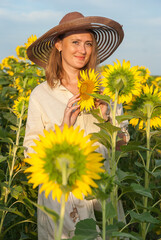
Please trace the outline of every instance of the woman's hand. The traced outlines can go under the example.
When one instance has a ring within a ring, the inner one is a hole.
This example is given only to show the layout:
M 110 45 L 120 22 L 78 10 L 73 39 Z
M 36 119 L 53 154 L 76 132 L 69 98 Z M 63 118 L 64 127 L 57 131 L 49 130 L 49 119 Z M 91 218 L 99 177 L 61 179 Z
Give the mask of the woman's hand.
M 127 144 L 126 135 L 125 133 L 121 132 L 118 133 L 119 141 L 117 141 L 116 145 L 116 149 L 117 151 L 121 151 L 121 146 L 122 146 Z
M 105 121 L 110 120 L 107 118 L 109 118 L 107 114 L 108 112 L 108 103 L 102 100 L 98 99 L 96 99 L 95 102 L 95 106 L 96 108 L 100 107 L 101 113 L 102 116 Z
M 61 126 L 60 124 L 60 129 L 62 130 L 64 126 L 64 124 L 66 124 L 70 127 L 72 124 L 73 126 L 77 118 L 79 113 L 80 113 L 80 105 L 77 105 L 77 103 L 80 99 L 80 94 L 78 94 L 69 99 L 68 103 L 65 109 L 64 114 L 63 120 Z

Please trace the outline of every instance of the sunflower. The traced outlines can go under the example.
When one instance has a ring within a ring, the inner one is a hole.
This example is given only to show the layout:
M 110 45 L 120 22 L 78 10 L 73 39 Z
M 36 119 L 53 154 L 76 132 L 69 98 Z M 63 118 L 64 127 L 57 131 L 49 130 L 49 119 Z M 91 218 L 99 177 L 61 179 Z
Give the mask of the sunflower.
M 98 187 L 94 180 L 96 179 L 100 179 L 99 173 L 104 172 L 104 170 L 100 167 L 104 166 L 102 162 L 103 158 L 101 154 L 94 151 L 98 148 L 92 144 L 96 141 L 89 141 L 91 135 L 84 136 L 84 130 L 79 131 L 79 126 L 75 130 L 72 125 L 70 128 L 66 124 L 62 132 L 56 124 L 55 127 L 55 131 L 44 131 L 44 136 L 39 136 L 41 140 L 34 140 L 36 145 L 32 147 L 36 153 L 29 153 L 30 158 L 26 158 L 25 161 L 31 165 L 25 172 L 30 172 L 29 183 L 32 183 L 34 188 L 41 184 L 40 192 L 45 191 L 46 199 L 51 191 L 53 199 L 57 198 L 59 202 L 65 189 L 66 200 L 67 200 L 69 192 L 72 192 L 76 198 L 83 199 L 83 194 L 86 196 L 92 193 L 91 187 Z M 63 179 L 62 174 L 64 170 L 64 164 L 66 167 L 66 171 L 67 183 L 65 187 L 63 184 Z
M 13 56 L 8 56 L 10 57 L 7 57 L 2 60 L 1 67 L 2 69 L 6 68 L 11 69 L 12 68 L 12 64 L 14 64 L 18 62 L 18 59 Z
M 161 127 L 161 92 L 159 92 L 159 88 L 154 86 L 155 85 L 148 86 L 146 83 L 145 87 L 143 84 L 142 88 L 142 92 L 140 96 L 135 98 L 130 104 L 130 111 L 134 112 L 132 113 L 139 112 L 140 117 L 136 117 L 132 119 L 128 122 L 134 126 L 138 125 L 139 127 L 139 129 L 145 129 L 146 123 L 147 125 L 148 109 L 150 109 L 150 117 L 151 115 L 150 122 L 150 127 L 153 128 L 157 128 Z
M 150 76 L 150 70 L 144 66 L 140 66 L 139 68 L 138 66 L 138 72 L 139 70 L 140 74 L 143 78 L 142 79 L 142 83 L 145 83 L 148 79 Z
M 22 108 L 24 107 L 24 111 L 27 110 L 29 101 L 29 97 L 19 97 L 18 99 L 14 101 L 13 110 L 14 114 L 19 118 L 21 117 Z
M 43 81 L 43 78 L 38 76 L 36 76 L 37 69 L 34 69 L 35 72 L 33 73 L 35 73 L 34 76 L 27 79 L 27 82 L 24 88 L 24 78 L 22 77 L 17 77 L 15 81 L 15 85 L 17 89 L 19 92 L 20 93 L 24 92 L 25 90 L 25 95 L 28 96 L 31 94 L 32 89 L 33 89 L 39 84 Z
M 80 79 L 78 79 L 78 86 L 80 94 L 80 101 L 77 103 L 80 105 L 80 109 L 81 111 L 85 110 L 86 111 L 90 111 L 95 105 L 94 101 L 94 97 L 89 95 L 89 94 L 93 94 L 97 92 L 99 92 L 101 86 L 100 83 L 99 77 L 99 73 L 94 71 L 94 68 L 92 71 L 91 68 L 88 72 L 83 70 L 83 71 L 80 72 Z
M 150 82 L 157 87 L 159 87 L 160 89 L 161 85 L 161 76 L 157 77 L 153 77 L 152 81 Z
M 25 44 L 26 49 L 34 42 L 37 40 L 37 36 L 32 34 L 28 39 L 28 42 L 26 43 Z
M 16 48 L 16 52 L 19 59 L 24 60 L 25 60 L 26 56 L 26 50 L 25 46 L 17 46 Z
M 115 99 L 116 89 L 118 93 L 118 103 L 129 103 L 132 99 L 133 95 L 139 96 L 141 89 L 141 81 L 143 77 L 141 76 L 137 66 L 131 67 L 130 62 L 130 61 L 125 62 L 125 60 L 123 60 L 122 67 L 119 60 L 118 59 L 116 64 L 114 61 L 114 66 L 112 65 L 107 65 L 107 66 L 102 73 L 104 77 L 103 81 L 102 79 L 103 87 L 105 88 L 103 93 L 111 97 L 114 102 Z

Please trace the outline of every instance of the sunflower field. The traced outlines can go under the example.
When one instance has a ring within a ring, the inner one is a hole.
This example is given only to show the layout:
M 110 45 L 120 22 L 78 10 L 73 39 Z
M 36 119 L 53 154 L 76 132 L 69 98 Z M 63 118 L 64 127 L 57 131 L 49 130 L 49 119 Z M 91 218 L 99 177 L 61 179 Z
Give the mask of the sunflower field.
M 2 60 L 0 66 L 0 150 L 0 240 L 37 240 L 37 207 L 49 215 L 54 221 L 58 221 L 63 225 L 63 219 L 55 213 L 37 204 L 38 185 L 44 183 L 41 190 L 45 192 L 46 198 L 54 186 L 56 190 L 53 198 L 57 197 L 60 200 L 64 193 L 64 205 L 70 189 L 76 197 L 81 198 L 83 193 L 87 200 L 96 199 L 102 204 L 102 212 L 95 211 L 96 221 L 92 219 L 83 220 L 77 223 L 73 240 L 93 240 L 100 236 L 102 240 L 111 239 L 157 240 L 161 239 L 161 76 L 152 76 L 148 68 L 144 66 L 137 66 L 131 67 L 130 61 L 123 60 L 122 64 L 118 59 L 113 65 L 102 65 L 99 70 L 102 75 L 102 79 L 98 79 L 98 71 L 80 72 L 81 80 L 77 81 L 81 96 L 80 104 L 81 110 L 90 112 L 96 119 L 100 132 L 91 134 L 89 143 L 89 136 L 83 139 L 83 132 L 66 126 L 63 132 L 56 126 L 56 132 L 46 132 L 44 137 L 41 137 L 41 142 L 37 141 L 36 154 L 31 155 L 31 159 L 25 159 L 23 143 L 30 93 L 37 85 L 45 81 L 45 70 L 29 61 L 26 52 L 27 47 L 38 38 L 32 35 L 24 45 L 16 48 L 17 57 L 9 56 Z M 45 149 L 46 138 L 52 147 L 46 151 L 47 160 L 56 152 L 65 150 L 69 154 L 64 153 L 57 158 L 53 170 L 50 161 L 45 163 L 51 175 L 54 171 L 56 177 L 57 172 L 54 168 L 58 169 L 62 175 L 57 183 L 52 186 L 37 172 L 37 176 L 32 170 L 38 168 L 40 161 L 42 167 L 40 148 Z M 96 98 L 106 102 L 110 108 L 112 118 L 105 121 L 99 110 L 93 108 Z M 107 150 L 110 171 L 103 169 L 103 158 L 97 153 L 93 145 L 96 141 L 103 145 Z M 117 149 L 117 145 L 121 140 L 121 130 L 120 126 L 124 121 L 128 121 L 128 127 L 125 131 L 129 139 L 128 143 Z M 74 163 L 71 155 L 81 160 L 77 163 L 84 169 L 89 168 L 88 174 L 82 176 L 82 181 L 76 180 L 77 175 L 81 175 L 81 170 L 74 173 Z M 118 219 L 117 206 L 120 199 L 123 205 L 125 216 L 123 220 Z M 117 104 L 122 104 L 124 113 L 120 116 L 116 116 L 116 110 Z M 61 240 L 61 228 L 58 229 L 59 234 L 54 239 Z M 64 172 L 64 159 L 69 167 Z M 100 83 L 104 90 L 100 95 Z M 96 226 L 101 229 L 98 233 Z M 66 140 L 65 145 L 60 143 Z M 59 139 L 59 143 L 55 140 L 50 139 Z M 54 143 L 57 144 L 54 151 Z M 73 148 L 69 151 L 71 144 Z

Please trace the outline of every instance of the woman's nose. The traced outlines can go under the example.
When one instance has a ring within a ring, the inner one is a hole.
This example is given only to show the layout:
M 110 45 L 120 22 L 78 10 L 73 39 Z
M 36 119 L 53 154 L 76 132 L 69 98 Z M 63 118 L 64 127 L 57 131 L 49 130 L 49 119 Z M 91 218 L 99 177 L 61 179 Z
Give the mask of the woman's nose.
M 80 47 L 80 52 L 83 54 L 87 53 L 86 52 L 86 48 L 84 44 L 81 44 Z

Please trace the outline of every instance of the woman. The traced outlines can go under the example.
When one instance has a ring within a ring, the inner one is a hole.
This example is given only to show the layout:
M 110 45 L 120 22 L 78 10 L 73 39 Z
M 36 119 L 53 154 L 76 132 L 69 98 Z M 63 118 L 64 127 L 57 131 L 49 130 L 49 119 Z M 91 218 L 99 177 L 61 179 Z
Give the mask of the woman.
M 59 125 L 62 130 L 64 124 L 78 126 L 85 130 L 85 134 L 99 131 L 99 128 L 93 123 L 97 121 L 92 115 L 81 112 L 79 107 L 76 103 L 80 100 L 79 95 L 77 79 L 79 75 L 80 70 L 96 69 L 97 65 L 109 57 L 116 49 L 122 41 L 124 34 L 121 26 L 116 21 L 101 17 L 84 17 L 81 13 L 73 12 L 64 16 L 58 25 L 50 30 L 37 40 L 28 48 L 27 52 L 29 59 L 38 65 L 45 68 L 46 76 L 46 81 L 35 88 L 32 93 L 30 99 L 24 144 L 27 149 L 26 154 L 32 151 L 33 139 L 38 139 L 38 134 L 43 135 L 43 129 L 49 130 L 54 129 L 55 124 Z M 94 201 L 89 201 L 76 199 L 71 193 L 66 204 L 66 208 L 63 231 L 62 239 L 72 237 L 74 233 L 75 225 L 79 220 L 90 218 L 94 218 Z M 54 223 L 43 213 L 38 211 L 38 240 L 54 240 Z M 51 194 L 46 200 L 44 193 L 38 195 L 38 203 L 54 210 L 59 213 L 60 209 L 60 205 L 57 200 L 53 201 Z M 104 118 L 107 119 L 107 104 L 100 103 Z M 119 116 L 122 112 L 122 108 L 118 105 L 117 112 Z M 104 148 L 100 146 L 99 151 L 106 155 Z

